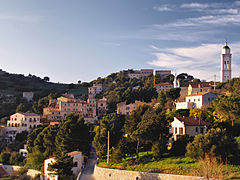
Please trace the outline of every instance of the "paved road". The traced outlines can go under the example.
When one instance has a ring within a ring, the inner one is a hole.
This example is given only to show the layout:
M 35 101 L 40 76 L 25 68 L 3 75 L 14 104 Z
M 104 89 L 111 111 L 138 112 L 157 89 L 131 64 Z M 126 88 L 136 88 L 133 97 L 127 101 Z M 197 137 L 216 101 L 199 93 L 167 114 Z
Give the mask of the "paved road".
M 94 176 L 93 175 L 94 167 L 96 163 L 97 159 L 96 155 L 94 155 L 96 154 L 92 152 L 84 169 L 80 178 L 80 180 L 95 180 Z

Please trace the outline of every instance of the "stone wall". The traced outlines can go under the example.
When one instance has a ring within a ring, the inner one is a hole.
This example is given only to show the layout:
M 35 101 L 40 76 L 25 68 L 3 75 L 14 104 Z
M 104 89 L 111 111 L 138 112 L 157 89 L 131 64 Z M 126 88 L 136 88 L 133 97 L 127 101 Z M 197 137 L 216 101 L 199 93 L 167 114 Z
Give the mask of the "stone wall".
M 94 174 L 95 179 L 98 180 L 140 180 L 201 180 L 205 179 L 201 177 L 191 176 L 175 175 L 169 174 L 149 173 L 145 172 L 130 171 L 122 170 L 112 169 L 97 167 L 99 166 L 95 165 Z
M 18 171 L 21 167 L 22 166 L 18 166 L 6 165 L 1 165 L 8 174 L 10 174 L 15 171 Z M 41 174 L 41 172 L 36 170 L 30 169 L 28 169 L 27 175 L 33 177 L 38 176 L 36 175 Z

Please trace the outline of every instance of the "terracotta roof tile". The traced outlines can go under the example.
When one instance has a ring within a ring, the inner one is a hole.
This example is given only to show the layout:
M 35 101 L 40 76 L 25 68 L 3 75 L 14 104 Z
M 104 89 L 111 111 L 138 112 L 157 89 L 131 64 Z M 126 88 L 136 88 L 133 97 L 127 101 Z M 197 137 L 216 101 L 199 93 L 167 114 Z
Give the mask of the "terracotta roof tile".
M 40 116 L 38 114 L 34 113 L 25 113 L 19 112 L 19 114 L 21 114 L 25 116 Z
M 7 175 L 8 175 L 8 174 L 5 169 L 1 166 L 0 167 L 0 177 Z
M 78 154 L 82 154 L 81 153 L 80 151 L 73 151 L 66 154 L 69 156 L 73 156 Z
M 187 97 L 192 96 L 201 96 L 209 93 L 211 92 L 199 92 L 192 94 L 187 96 Z
M 198 125 L 206 126 L 210 124 L 210 123 L 204 121 L 199 119 L 200 118 L 190 117 L 176 117 L 179 121 L 184 122 L 185 125 L 190 126 L 200 126 Z
M 156 84 L 156 86 L 167 85 L 173 85 L 171 83 L 167 82 L 164 82 Z

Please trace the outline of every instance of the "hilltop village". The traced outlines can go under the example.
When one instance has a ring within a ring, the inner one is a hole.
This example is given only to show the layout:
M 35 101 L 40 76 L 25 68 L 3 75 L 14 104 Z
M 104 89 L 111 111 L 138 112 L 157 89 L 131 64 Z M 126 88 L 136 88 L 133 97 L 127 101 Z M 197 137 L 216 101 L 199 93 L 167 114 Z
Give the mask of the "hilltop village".
M 1 152 L 0 159 L 2 163 L 0 167 L 0 176 L 12 178 L 20 177 L 40 179 L 59 179 L 80 178 L 91 154 L 96 154 L 98 158 L 98 167 L 121 169 L 159 173 L 175 174 L 197 176 L 205 176 L 206 172 L 202 167 L 208 165 L 215 168 L 211 172 L 207 172 L 209 177 L 220 178 L 233 176 L 240 177 L 238 169 L 240 161 L 240 98 L 239 94 L 240 88 L 240 78 L 232 78 L 231 59 L 231 52 L 227 42 L 222 50 L 221 59 L 220 83 L 215 81 L 205 82 L 186 73 L 174 74 L 169 70 L 144 69 L 137 70 L 130 69 L 111 74 L 104 78 L 99 78 L 89 83 L 79 81 L 77 84 L 63 85 L 50 84 L 48 76 L 43 79 L 31 75 L 27 77 L 20 75 L 13 75 L 1 70 L 0 75 L 1 81 L 9 77 L 19 82 L 23 79 L 25 83 L 32 82 L 32 91 L 19 91 L 15 94 L 2 84 L 4 91 L 1 91 L 1 107 L 6 107 L 1 116 L 0 138 L 1 142 Z M 168 166 L 161 164 L 166 158 L 174 159 L 179 162 L 179 166 Z M 228 164 L 232 169 L 225 170 L 224 167 L 218 174 L 216 171 L 217 167 L 223 166 L 222 162 Z M 49 90 L 33 89 L 35 82 L 40 83 L 43 88 L 49 86 Z M 99 180 L 100 175 L 95 167 L 94 177 Z M 158 167 L 152 167 L 148 163 L 159 163 Z M 17 174 L 21 170 L 25 173 Z M 195 163 L 197 166 L 188 166 Z M 14 109 L 15 113 L 9 114 Z M 142 164 L 147 164 L 143 169 Z M 19 104 L 14 106 L 13 102 Z M 16 169 L 14 165 L 19 165 Z

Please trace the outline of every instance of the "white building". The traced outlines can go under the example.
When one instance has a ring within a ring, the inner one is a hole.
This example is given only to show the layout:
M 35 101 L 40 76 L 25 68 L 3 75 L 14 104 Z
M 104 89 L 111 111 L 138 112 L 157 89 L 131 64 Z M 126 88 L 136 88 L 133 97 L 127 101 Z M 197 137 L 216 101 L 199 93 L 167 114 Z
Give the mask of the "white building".
M 83 168 L 84 166 L 84 158 L 82 154 L 82 152 L 78 151 L 72 151 L 74 152 L 67 153 L 67 155 L 73 158 L 73 165 L 72 172 L 73 170 L 73 175 L 78 175 Z M 43 180 L 58 180 L 58 176 L 57 175 L 56 176 L 54 171 L 49 171 L 48 168 L 51 163 L 51 165 L 54 164 L 56 162 L 56 158 L 55 157 L 51 157 L 47 159 L 44 162 L 43 174 L 42 176 Z
M 183 135 L 196 136 L 196 135 L 206 133 L 207 129 L 207 125 L 209 125 L 210 124 L 206 122 L 199 119 L 200 118 L 190 117 L 174 117 L 174 121 L 171 124 L 170 132 L 172 135 L 172 141 L 176 141 L 178 137 Z
M 190 95 L 186 97 L 186 102 L 192 102 L 194 103 L 196 108 L 201 108 L 202 106 L 203 105 L 208 104 L 212 101 L 216 99 L 217 99 L 218 96 L 216 94 L 209 92 L 201 92 L 203 93 L 198 93 Z
M 155 85 L 156 90 L 159 94 L 160 91 L 165 91 L 169 89 L 173 88 L 173 84 L 172 84 L 168 82 L 161 82 L 163 83 L 159 83 Z
M 26 98 L 28 102 L 29 101 L 32 101 L 33 99 L 34 93 L 32 92 L 23 92 L 23 98 Z
M 48 169 L 49 165 L 51 165 L 55 163 L 56 162 L 56 158 L 55 157 L 51 157 L 45 160 L 44 161 L 43 176 L 42 176 L 43 178 L 41 179 L 46 180 L 58 180 L 58 177 L 55 173 L 55 171 L 49 171 Z
M 231 76 L 232 72 L 231 67 L 231 59 L 232 53 L 231 55 L 230 49 L 226 41 L 225 45 L 222 50 L 221 59 L 221 72 L 220 76 L 221 78 L 221 82 L 225 82 L 229 80 L 231 80 Z
M 128 74 L 128 77 L 131 79 L 135 78 L 138 79 L 141 77 L 142 77 L 141 71 L 136 71 L 138 70 L 131 72 Z
M 20 153 L 22 157 L 26 158 L 28 154 L 27 147 L 27 145 L 25 144 L 23 149 L 19 149 L 19 155 Z
M 79 174 L 82 169 L 83 169 L 84 165 L 84 155 L 83 157 L 82 152 L 78 151 L 74 151 L 67 154 L 67 155 L 72 157 L 73 159 L 73 166 L 72 170 L 74 175 L 75 175 Z
M 6 132 L 6 136 L 10 141 L 14 140 L 17 133 L 21 133 L 21 132 L 25 131 L 29 132 L 40 125 L 40 115 L 33 113 L 16 113 L 10 116 L 10 120 L 7 121 L 7 127 L 5 127 Z
M 180 102 L 176 103 L 176 110 L 181 109 L 191 109 L 195 107 L 195 103 L 191 102 Z
M 180 102 L 176 103 L 176 109 L 185 109 L 198 108 L 200 109 L 203 105 L 208 104 L 212 101 L 216 99 L 217 99 L 218 96 L 217 95 L 210 92 L 200 92 L 202 93 L 197 93 L 187 96 L 186 96 L 185 100 L 186 98 L 185 102 Z

